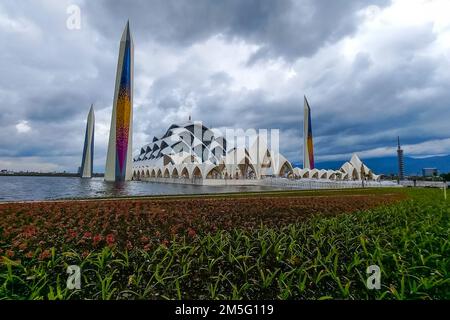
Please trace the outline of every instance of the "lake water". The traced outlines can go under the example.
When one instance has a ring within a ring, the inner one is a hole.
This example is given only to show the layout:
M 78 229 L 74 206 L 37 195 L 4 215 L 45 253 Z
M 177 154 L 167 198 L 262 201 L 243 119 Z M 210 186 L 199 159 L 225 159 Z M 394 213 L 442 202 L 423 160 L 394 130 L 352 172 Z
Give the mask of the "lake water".
M 84 179 L 73 177 L 45 177 L 23 176 L 0 176 L 0 201 L 35 200 L 57 199 L 70 198 L 82 198 L 124 196 L 149 195 L 181 195 L 232 192 L 255 191 L 274 190 L 274 188 L 259 186 L 202 186 L 173 184 L 153 183 L 136 181 L 132 181 L 120 183 L 106 182 L 101 178 Z

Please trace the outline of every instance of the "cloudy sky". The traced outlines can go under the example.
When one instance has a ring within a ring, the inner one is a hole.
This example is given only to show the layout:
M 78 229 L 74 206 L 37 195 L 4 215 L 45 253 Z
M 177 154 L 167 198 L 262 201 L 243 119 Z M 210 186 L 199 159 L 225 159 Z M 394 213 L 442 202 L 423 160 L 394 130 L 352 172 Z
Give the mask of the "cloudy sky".
M 421 156 L 450 154 L 450 1 L 446 0 L 300 0 L 296 1 L 244 0 L 172 0 L 23 1 L 1 0 L 0 5 L 0 73 L 0 169 L 61 170 L 75 171 L 80 164 L 86 119 L 90 104 L 94 102 L 96 115 L 95 170 L 103 172 L 104 168 L 112 105 L 119 41 L 125 23 L 129 18 L 135 46 L 134 149 L 150 141 L 153 136 L 163 134 L 169 125 L 186 121 L 189 115 L 211 127 L 262 128 L 281 130 L 281 151 L 293 162 L 301 161 L 303 95 L 307 96 L 312 109 L 316 161 L 347 159 L 352 152 L 358 152 L 363 159 L 395 154 L 396 137 L 400 134 L 407 156 Z M 73 3 L 80 8 L 81 29 L 67 28 L 68 10 Z

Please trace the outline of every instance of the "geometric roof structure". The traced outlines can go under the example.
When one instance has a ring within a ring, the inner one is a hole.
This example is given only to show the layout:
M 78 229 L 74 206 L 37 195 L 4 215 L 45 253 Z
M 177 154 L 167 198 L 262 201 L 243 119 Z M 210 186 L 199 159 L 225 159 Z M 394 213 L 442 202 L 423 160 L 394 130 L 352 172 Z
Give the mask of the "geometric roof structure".
M 134 178 L 178 177 L 191 178 L 195 177 L 204 178 L 233 179 L 259 179 L 264 176 L 286 176 L 292 173 L 293 168 L 287 159 L 277 152 L 268 149 L 267 141 L 258 135 L 250 147 L 239 147 L 227 148 L 227 141 L 219 130 L 207 128 L 201 122 L 189 121 L 180 125 L 173 124 L 161 137 L 153 137 L 152 142 L 143 146 L 133 160 Z
M 198 163 L 209 162 L 215 164 L 219 163 L 219 159 L 225 155 L 226 145 L 225 139 L 220 132 L 212 130 L 206 127 L 200 122 L 194 122 L 190 121 L 181 125 L 172 125 L 160 138 L 154 137 L 151 143 L 143 146 L 140 151 L 139 155 L 134 158 L 134 163 L 139 162 L 152 166 L 156 166 L 179 163 L 184 161 L 188 157 L 194 157 L 190 160 Z

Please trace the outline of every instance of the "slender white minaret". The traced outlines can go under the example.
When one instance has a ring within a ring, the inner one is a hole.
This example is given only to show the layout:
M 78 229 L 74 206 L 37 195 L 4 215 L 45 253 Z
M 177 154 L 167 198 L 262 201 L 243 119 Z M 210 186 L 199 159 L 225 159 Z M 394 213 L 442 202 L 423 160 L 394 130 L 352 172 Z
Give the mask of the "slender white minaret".
M 88 114 L 86 129 L 82 160 L 80 174 L 81 178 L 92 178 L 93 169 L 94 147 L 94 139 L 95 117 L 94 112 L 93 105 L 91 105 L 90 110 Z
M 133 118 L 133 94 L 134 44 L 130 33 L 129 22 L 127 22 L 121 38 L 117 68 L 113 108 L 111 120 L 110 133 L 105 172 L 105 181 L 122 181 L 131 180 L 132 176 L 132 140 Z
M 314 169 L 315 166 L 314 161 L 313 138 L 312 134 L 311 117 L 311 112 L 309 104 L 305 95 L 304 100 L 304 133 L 303 156 L 303 169 Z

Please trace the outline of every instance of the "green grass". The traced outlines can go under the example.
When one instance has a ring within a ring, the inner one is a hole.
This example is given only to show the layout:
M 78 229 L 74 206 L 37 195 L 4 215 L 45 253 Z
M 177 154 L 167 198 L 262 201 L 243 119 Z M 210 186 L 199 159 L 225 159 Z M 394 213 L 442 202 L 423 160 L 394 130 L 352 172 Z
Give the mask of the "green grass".
M 409 199 L 395 204 L 366 211 L 330 217 L 317 216 L 300 223 L 276 229 L 261 227 L 251 231 L 235 229 L 230 232 L 220 231 L 214 234 L 201 234 L 192 240 L 185 238 L 173 240 L 168 247 L 160 246 L 150 251 L 136 250 L 129 252 L 106 247 L 82 257 L 80 252 L 52 252 L 48 259 L 40 262 L 37 258 L 21 262 L 4 259 L 0 269 L 0 298 L 7 299 L 249 299 L 450 299 L 450 201 L 443 201 L 442 190 L 422 189 L 402 190 L 410 195 Z M 66 289 L 66 267 L 72 264 L 78 264 L 82 270 L 82 289 L 73 291 Z M 366 268 L 374 263 L 381 268 L 381 290 L 367 290 L 366 285 Z

